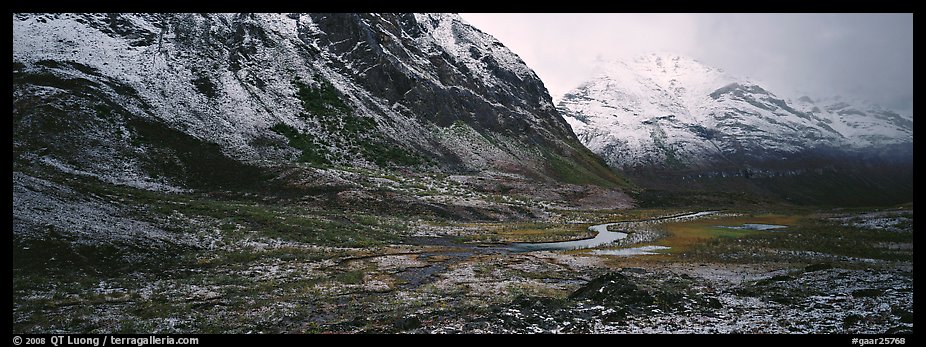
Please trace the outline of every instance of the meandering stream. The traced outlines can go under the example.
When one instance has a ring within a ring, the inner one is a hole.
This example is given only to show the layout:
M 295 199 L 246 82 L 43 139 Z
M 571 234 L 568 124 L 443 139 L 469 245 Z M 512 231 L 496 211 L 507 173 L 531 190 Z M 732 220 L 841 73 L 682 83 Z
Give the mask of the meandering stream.
M 589 227 L 589 230 L 597 232 L 596 236 L 592 238 L 578 240 L 558 242 L 526 243 L 514 243 L 509 246 L 509 250 L 516 252 L 524 252 L 548 250 L 568 250 L 592 248 L 608 244 L 621 239 L 626 238 L 629 234 L 622 232 L 613 232 L 608 230 L 608 227 L 614 225 L 619 226 L 650 221 L 663 221 L 688 218 L 694 218 L 716 213 L 719 211 L 702 211 L 693 213 L 654 218 L 641 220 L 616 222 L 594 225 Z

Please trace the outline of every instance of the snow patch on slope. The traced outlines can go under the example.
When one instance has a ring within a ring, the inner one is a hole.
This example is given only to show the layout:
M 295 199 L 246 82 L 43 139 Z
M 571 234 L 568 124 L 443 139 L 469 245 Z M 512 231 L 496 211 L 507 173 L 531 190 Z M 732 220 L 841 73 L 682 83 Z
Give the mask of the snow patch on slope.
M 653 165 L 671 167 L 703 167 L 733 157 L 762 157 L 786 155 L 820 147 L 841 148 L 859 148 L 880 144 L 912 141 L 912 120 L 883 109 L 868 107 L 861 111 L 846 104 L 828 104 L 818 107 L 812 103 L 795 103 L 781 98 L 748 80 L 730 75 L 692 59 L 672 54 L 650 54 L 628 61 L 608 61 L 599 66 L 595 77 L 564 96 L 558 106 L 569 124 L 582 142 L 593 151 L 604 156 L 611 166 L 627 168 Z

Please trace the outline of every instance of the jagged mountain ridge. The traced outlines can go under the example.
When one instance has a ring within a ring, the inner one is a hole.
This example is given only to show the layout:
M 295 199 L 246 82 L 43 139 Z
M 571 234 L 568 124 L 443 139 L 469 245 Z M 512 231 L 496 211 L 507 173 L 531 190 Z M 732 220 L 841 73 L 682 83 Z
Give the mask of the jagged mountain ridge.
M 845 137 L 849 146 L 855 148 L 867 148 L 912 142 L 913 122 L 911 117 L 902 115 L 873 103 L 836 97 L 813 99 L 808 96 L 803 96 L 795 100 L 788 100 L 797 110 L 823 118 L 832 127 Z
M 372 167 L 413 166 L 453 172 L 501 171 L 545 180 L 570 180 L 584 175 L 599 183 L 615 179 L 615 175 L 580 144 L 557 112 L 540 79 L 515 55 L 494 38 L 468 25 L 456 15 L 428 14 L 17 14 L 13 15 L 14 160 L 51 166 L 63 171 L 90 175 L 115 183 L 155 189 L 175 189 L 199 180 L 199 186 L 225 181 L 231 186 L 256 175 L 251 168 L 292 161 Z
M 564 96 L 558 106 L 583 143 L 595 152 L 603 156 L 612 167 L 625 169 L 656 168 L 707 170 L 725 166 L 740 167 L 791 158 L 813 151 L 846 150 L 863 150 L 876 146 L 912 143 L 912 119 L 875 106 L 857 106 L 845 101 L 815 103 L 808 96 L 795 101 L 783 99 L 755 83 L 730 75 L 689 58 L 671 54 L 651 54 L 629 61 L 616 61 L 605 64 L 600 74 Z

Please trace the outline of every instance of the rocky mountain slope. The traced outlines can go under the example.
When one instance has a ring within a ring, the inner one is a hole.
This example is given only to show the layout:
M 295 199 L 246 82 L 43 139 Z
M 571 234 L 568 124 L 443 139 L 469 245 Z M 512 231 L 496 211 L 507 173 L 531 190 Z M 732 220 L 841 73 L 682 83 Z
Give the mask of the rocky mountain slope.
M 685 57 L 668 54 L 651 54 L 629 61 L 615 61 L 603 65 L 600 74 L 564 96 L 559 106 L 581 140 L 595 152 L 604 156 L 612 167 L 628 169 L 651 167 L 684 169 L 689 168 L 703 169 L 729 165 L 755 165 L 760 162 L 793 158 L 812 151 L 835 149 L 862 150 L 881 146 L 912 143 L 912 119 L 878 107 L 845 100 L 814 100 L 806 96 L 793 101 L 778 96 L 757 84 L 728 74 Z
M 552 209 L 627 208 L 633 200 L 622 192 L 625 181 L 579 142 L 555 108 L 541 81 L 520 59 L 492 37 L 466 24 L 454 14 L 14 14 L 12 80 L 13 112 L 13 233 L 17 244 L 32 242 L 124 248 L 129 264 L 140 258 L 161 262 L 155 253 L 130 251 L 139 247 L 178 248 L 218 247 L 211 237 L 194 239 L 231 220 L 270 239 L 300 236 L 300 241 L 321 245 L 395 241 L 407 228 L 404 222 L 426 220 L 514 220 L 554 218 Z
M 911 200 L 913 119 L 868 103 L 836 98 L 816 99 L 805 97 L 790 101 L 753 82 L 733 76 L 685 57 L 669 54 L 651 54 L 629 61 L 613 61 L 602 64 L 598 75 L 563 97 L 558 106 L 582 142 L 614 167 L 622 170 L 651 193 L 661 190 L 673 191 L 656 200 L 686 204 L 677 195 L 678 191 L 699 191 L 701 195 L 735 194 L 737 199 L 762 196 L 802 203 L 865 204 L 897 203 Z
M 795 100 L 789 100 L 796 109 L 804 113 L 820 117 L 835 130 L 845 138 L 849 148 L 856 149 L 874 148 L 892 145 L 909 143 L 913 142 L 913 122 L 912 117 L 899 114 L 875 104 L 857 100 L 844 99 L 840 97 L 813 99 L 807 96 L 803 96 Z
M 413 167 L 419 170 L 454 173 L 502 172 L 544 182 L 594 183 L 613 186 L 621 180 L 580 144 L 555 109 L 540 79 L 514 54 L 490 36 L 470 26 L 456 15 L 424 14 L 14 14 L 13 19 L 13 161 L 91 176 L 113 183 L 160 190 L 244 186 L 274 165 L 296 162 L 370 168 Z

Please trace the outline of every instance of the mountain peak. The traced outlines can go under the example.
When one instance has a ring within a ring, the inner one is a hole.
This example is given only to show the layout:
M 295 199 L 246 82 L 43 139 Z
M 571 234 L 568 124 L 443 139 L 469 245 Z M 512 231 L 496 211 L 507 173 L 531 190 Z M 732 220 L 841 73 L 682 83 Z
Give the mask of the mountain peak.
M 709 66 L 691 57 L 671 52 L 654 52 L 638 56 L 632 59 L 633 62 L 641 66 L 650 66 L 667 71 L 674 71 L 679 72 L 686 71 L 690 72 L 697 71 L 707 71 L 720 70 Z
M 670 94 L 679 99 L 683 103 L 697 103 L 699 98 L 719 88 L 735 82 L 748 83 L 745 79 L 730 76 L 721 69 L 712 67 L 690 57 L 674 53 L 661 52 L 641 55 L 631 59 L 619 59 L 600 61 L 596 67 L 597 72 L 591 80 L 604 82 L 613 81 L 636 81 L 640 85 L 646 85 L 645 89 L 651 89 L 655 88 Z M 622 88 L 630 86 L 623 82 Z
M 854 148 L 912 141 L 912 121 L 889 111 L 853 101 L 803 98 L 793 102 L 784 100 L 760 85 L 732 75 L 688 57 L 671 53 L 651 53 L 628 60 L 614 60 L 602 63 L 601 71 L 593 78 L 565 96 L 559 105 L 566 118 L 584 144 L 606 158 L 613 167 L 626 168 L 646 166 L 697 167 L 719 162 L 728 162 L 733 158 L 749 161 L 779 158 L 819 147 Z
M 676 53 L 666 52 L 655 52 L 637 56 L 627 59 L 598 60 L 598 64 L 605 70 L 609 68 L 629 68 L 639 73 L 649 75 L 646 77 L 653 77 L 661 75 L 672 76 L 703 75 L 726 75 L 722 69 L 710 66 L 694 58 Z

